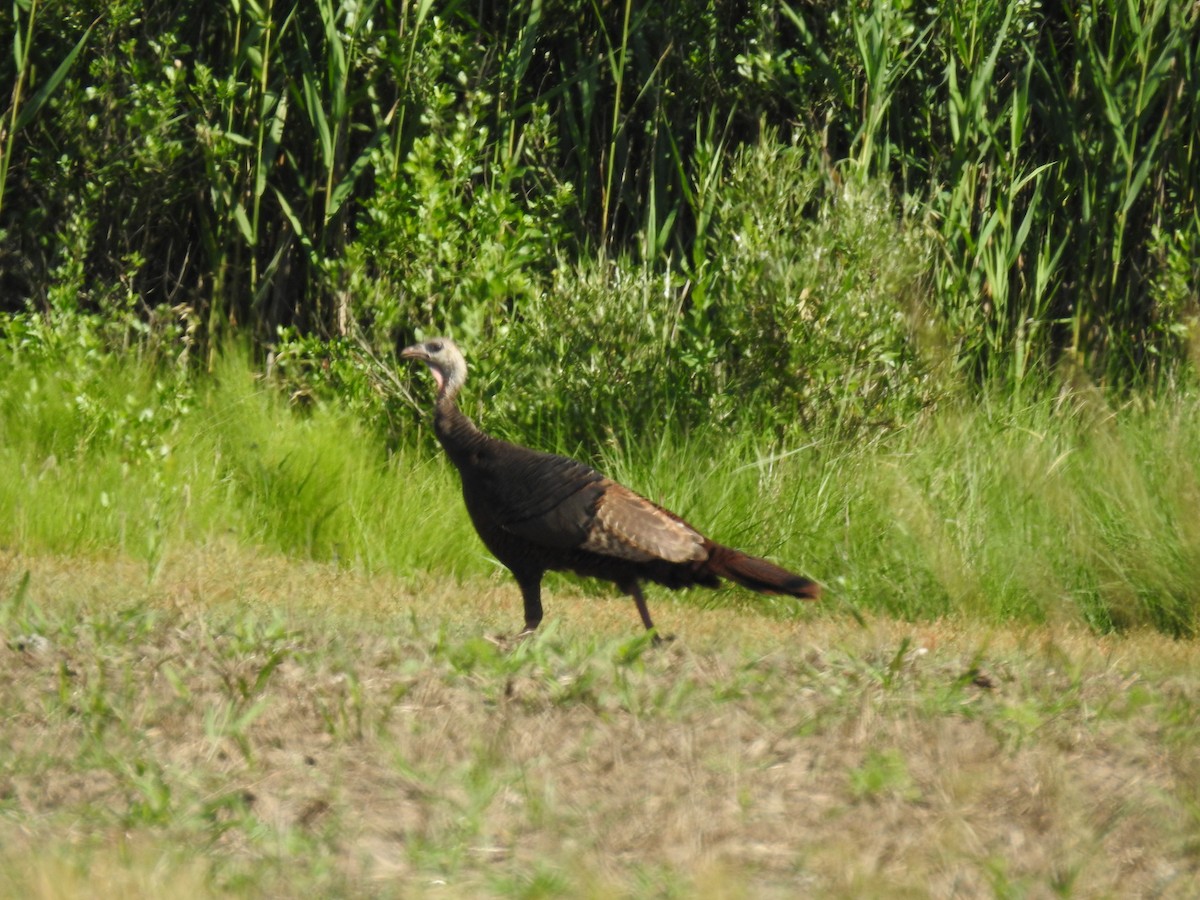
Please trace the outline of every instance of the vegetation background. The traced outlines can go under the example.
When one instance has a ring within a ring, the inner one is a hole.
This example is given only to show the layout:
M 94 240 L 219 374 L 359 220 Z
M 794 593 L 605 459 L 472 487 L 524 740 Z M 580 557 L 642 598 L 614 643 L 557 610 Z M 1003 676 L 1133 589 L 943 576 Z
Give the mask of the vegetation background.
M 516 623 L 516 603 L 458 608 L 489 579 L 504 579 L 473 535 L 423 416 L 428 385 L 394 370 L 394 348 L 418 336 L 452 333 L 464 345 L 472 370 L 464 407 L 492 433 L 587 460 L 683 514 L 717 538 L 779 559 L 828 585 L 819 611 L 733 592 L 684 594 L 682 604 L 755 610 L 789 635 L 799 622 L 967 622 L 970 629 L 1022 627 L 1192 637 L 1200 623 L 1200 9 L 1192 0 L 519 1 L 507 5 L 446 0 L 14 0 L 0 22 L 0 616 L 14 672 L 23 672 L 39 638 L 67 655 L 31 666 L 57 686 L 15 693 L 6 714 L 75 749 L 48 764 L 44 746 L 13 744 L 0 810 L 27 829 L 31 807 L 21 780 L 49 768 L 103 770 L 97 807 L 125 797 L 120 828 L 167 826 L 220 843 L 227 834 L 265 834 L 225 772 L 180 780 L 220 752 L 241 760 L 238 779 L 269 770 L 255 720 L 285 659 L 330 678 L 311 681 L 316 729 L 355 762 L 364 709 L 380 711 L 369 733 L 402 756 L 409 735 L 389 718 L 392 702 L 412 688 L 388 678 L 357 695 L 346 684 L 368 684 L 343 648 L 295 658 L 293 644 L 310 640 L 258 612 L 215 626 L 210 619 L 178 625 L 192 669 L 168 675 L 169 697 L 137 695 L 142 659 L 116 652 L 126 640 L 153 657 L 175 641 L 160 609 L 191 589 L 178 567 L 198 553 L 230 578 L 260 556 L 328 567 L 312 581 L 333 596 L 330 571 L 442 598 L 419 609 L 451 617 L 434 639 L 416 624 L 377 653 L 380 666 L 415 653 L 432 672 L 419 695 L 478 695 L 482 683 L 528 676 L 544 687 L 580 669 L 602 686 L 537 694 L 533 712 L 591 709 L 697 722 L 729 697 L 705 674 L 706 658 L 651 664 L 630 692 L 624 667 L 642 665 L 640 648 L 587 642 L 569 630 L 507 662 L 476 641 L 482 629 Z M 970 884 L 1066 893 L 1147 891 L 1151 869 L 1088 869 L 1131 840 L 1162 848 L 1161 872 L 1194 873 L 1196 840 L 1194 679 L 1098 702 L 1082 674 L 1088 654 L 1025 653 L 1005 662 L 1022 688 L 980 718 L 1002 751 L 1037 748 L 1058 702 L 1026 671 L 1071 671 L 1080 729 L 1097 703 L 1155 734 L 1153 785 L 1179 796 L 1159 819 L 1169 831 L 1133 837 L 1106 821 L 1090 823 L 1094 844 L 1061 849 L 1079 868 L 1061 872 L 1051 859 L 1015 876 L 1008 849 L 989 841 L 965 854 Z M 935 667 L 955 691 L 909 667 L 936 641 L 790 663 L 789 675 L 823 681 L 831 707 L 870 684 L 862 709 L 923 725 L 974 709 L 974 681 L 987 640 L 963 639 Z M 203 733 L 208 755 L 185 763 L 157 754 L 131 724 L 127 754 L 95 761 L 114 724 L 167 715 L 190 696 L 216 697 L 228 720 L 178 721 L 182 734 Z M 331 828 L 316 839 L 306 819 L 263 838 L 279 861 L 313 857 L 303 885 L 276 873 L 271 889 L 301 893 L 317 884 L 362 889 Z M 852 806 L 890 797 L 898 814 L 957 790 L 912 778 L 898 751 L 855 758 L 843 800 Z M 439 824 L 456 815 L 487 831 L 489 803 L 429 812 L 420 851 L 406 850 L 409 873 L 476 873 L 477 858 L 438 853 L 466 837 Z M 492 890 L 532 895 L 648 881 L 510 869 Z M 470 757 L 456 775 L 409 768 L 412 795 L 426 798 L 502 757 L 513 766 L 512 746 Z M 529 790 L 526 831 L 573 831 L 549 796 L 536 799 L 521 761 L 503 784 Z M 55 586 L 61 568 L 134 565 L 62 606 Z M 794 886 L 793 874 L 758 867 L 726 847 L 749 884 Z M 731 641 L 721 672 L 745 672 L 762 632 Z M 827 738 L 845 723 L 822 706 L 796 734 Z M 242 582 L 197 577 L 197 595 L 246 597 Z M 875 885 L 814 867 L 816 883 L 849 894 Z M 704 703 L 653 694 L 655 678 L 672 673 Z M 1070 834 L 1086 808 L 1062 801 L 1061 834 Z M 1136 676 L 1103 667 L 1097 676 L 1116 693 Z M 205 636 L 223 628 L 248 636 L 233 651 Z M 219 885 L 265 888 L 238 865 Z M 248 676 L 229 660 L 269 646 Z M 96 649 L 112 667 L 75 677 Z M 862 864 L 890 884 L 887 859 Z
M 505 437 L 588 457 L 712 527 L 845 583 L 855 605 L 933 616 L 970 602 L 998 613 L 1043 616 L 1065 603 L 1098 628 L 1148 620 L 1175 633 L 1192 631 L 1199 550 L 1186 508 L 1198 491 L 1194 364 L 1200 342 L 1200 93 L 1198 8 L 1189 2 L 685 3 L 232 2 L 203 11 L 182 3 L 15 3 L 0 31 L 11 88 L 0 134 L 0 298 L 7 365 L 0 377 L 8 487 L 3 502 L 9 532 L 50 546 L 118 547 L 155 558 L 168 543 L 232 527 L 279 549 L 414 572 L 432 558 L 462 574 L 450 551 L 388 548 L 423 494 L 394 476 L 431 452 L 416 398 L 389 368 L 396 343 L 449 332 L 466 347 L 473 370 L 468 411 Z M 914 559 L 914 539 L 926 563 L 885 581 L 855 570 L 864 559 Z M 444 504 L 452 491 L 440 474 L 420 480 Z M 681 474 L 698 464 L 709 477 L 700 485 Z M 266 379 L 239 385 L 239 366 Z M 1134 473 L 1099 481 L 1106 466 Z
M 943 363 L 965 383 L 1019 385 L 1068 363 L 1107 386 L 1156 385 L 1179 370 L 1194 328 L 1198 229 L 1196 6 L 1185 2 L 771 3 L 520 2 L 496 7 L 456 2 L 230 3 L 201 11 L 180 3 L 72 4 L 16 0 L 0 38 L 11 51 L 0 170 L 3 304 L 8 313 L 98 317 L 119 327 L 181 328 L 211 356 L 234 334 L 262 351 L 311 336 L 339 340 L 361 325 L 380 347 L 423 330 L 454 332 L 471 348 L 486 385 L 503 372 L 508 396 L 537 390 L 566 427 L 587 430 L 617 402 L 669 406 L 684 425 L 737 413 L 805 427 L 839 409 L 852 421 L 898 418 L 929 400 L 931 363 Z M 614 368 L 612 396 L 588 399 L 602 407 L 567 413 L 599 359 Z

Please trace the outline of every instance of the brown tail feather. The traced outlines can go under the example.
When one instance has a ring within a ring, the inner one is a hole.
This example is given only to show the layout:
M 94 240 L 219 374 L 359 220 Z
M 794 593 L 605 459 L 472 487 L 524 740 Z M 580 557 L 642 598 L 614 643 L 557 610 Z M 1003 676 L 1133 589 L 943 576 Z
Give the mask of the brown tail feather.
M 788 571 L 766 560 L 751 556 L 735 549 L 717 545 L 709 557 L 708 568 L 713 574 L 732 580 L 749 589 L 765 594 L 785 594 L 800 598 L 819 599 L 822 590 L 818 583 Z

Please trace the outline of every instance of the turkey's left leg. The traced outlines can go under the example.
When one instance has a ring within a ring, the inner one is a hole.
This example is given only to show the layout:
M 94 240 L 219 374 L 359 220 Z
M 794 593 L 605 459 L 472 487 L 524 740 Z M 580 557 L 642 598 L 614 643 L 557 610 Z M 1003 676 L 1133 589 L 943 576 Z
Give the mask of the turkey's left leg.
M 543 609 L 540 596 L 542 573 L 516 576 L 521 590 L 524 604 L 525 626 L 520 635 L 525 636 L 535 633 L 543 617 Z

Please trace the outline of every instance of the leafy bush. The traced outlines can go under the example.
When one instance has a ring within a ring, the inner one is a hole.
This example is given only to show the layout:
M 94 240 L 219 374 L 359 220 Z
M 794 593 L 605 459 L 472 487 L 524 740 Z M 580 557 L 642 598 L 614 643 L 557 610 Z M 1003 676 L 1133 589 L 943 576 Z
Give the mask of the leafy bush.
M 823 175 L 818 152 L 802 146 L 782 148 L 769 138 L 734 155 L 714 174 L 711 189 L 719 199 L 709 218 L 706 251 L 691 263 L 695 278 L 676 267 L 665 271 L 631 257 L 595 262 L 556 258 L 537 230 L 496 235 L 485 204 L 462 205 L 453 178 L 435 179 L 441 200 L 424 211 L 425 234 L 442 236 L 420 270 L 402 268 L 423 258 L 422 248 L 395 255 L 397 270 L 382 272 L 363 293 L 375 323 L 375 345 L 386 367 L 391 359 L 391 339 L 447 332 L 460 339 L 472 370 L 471 384 L 461 401 L 469 412 L 510 438 L 564 448 L 601 445 L 613 429 L 634 432 L 637 423 L 664 421 L 683 431 L 708 422 L 731 432 L 749 426 L 791 439 L 811 430 L 853 432 L 906 421 L 943 390 L 915 339 L 929 313 L 920 287 L 931 242 L 920 223 L 901 219 L 882 187 L 833 183 Z M 338 341 L 328 345 L 289 332 L 278 346 L 275 360 L 292 393 L 308 391 L 360 405 L 364 415 L 395 428 L 413 420 L 383 398 L 398 392 L 376 381 L 382 377 L 374 360 Z M 480 258 L 505 240 L 512 258 L 541 253 L 493 293 L 484 279 L 498 268 Z M 426 409 L 428 400 L 418 393 L 414 406 Z M 420 285 L 413 297 L 404 286 Z
M 850 431 L 907 419 L 936 393 L 915 339 L 923 321 L 931 317 L 923 276 L 928 270 L 931 242 L 921 223 L 903 220 L 882 185 L 832 179 L 819 168 L 817 152 L 801 146 L 781 148 L 770 138 L 738 152 L 719 193 L 721 200 L 714 219 L 707 287 L 699 293 L 688 319 L 711 342 L 707 352 L 723 361 L 725 376 L 717 388 L 729 410 L 751 406 L 774 428 L 839 426 Z
M 564 238 L 560 218 L 569 200 L 569 190 L 525 200 L 518 191 L 526 162 L 519 155 L 487 162 L 492 139 L 480 115 L 492 98 L 470 92 L 457 103 L 447 93 L 427 111 L 430 133 L 418 139 L 400 167 L 378 179 L 356 241 L 349 247 L 342 269 L 353 312 L 380 336 L 411 335 L 417 332 L 452 332 L 470 340 L 504 332 L 505 321 L 522 314 L 527 303 L 535 302 L 554 260 L 554 248 Z M 524 137 L 536 143 L 532 128 Z

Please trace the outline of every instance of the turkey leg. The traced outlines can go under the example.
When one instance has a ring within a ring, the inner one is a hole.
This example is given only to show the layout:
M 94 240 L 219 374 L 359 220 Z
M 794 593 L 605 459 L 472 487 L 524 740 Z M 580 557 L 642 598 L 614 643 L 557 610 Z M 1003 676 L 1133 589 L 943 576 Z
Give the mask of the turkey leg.
M 528 575 L 518 579 L 518 583 L 522 593 L 525 615 L 525 626 L 520 636 L 532 635 L 538 627 L 543 617 L 543 610 L 540 595 L 542 572 L 535 575 Z

